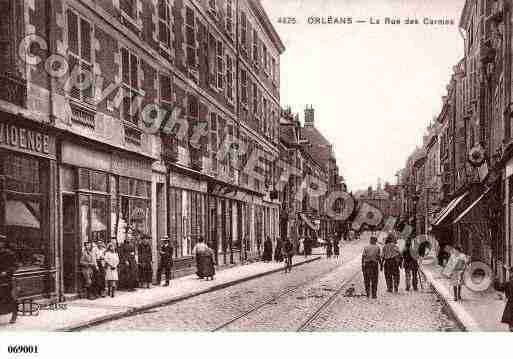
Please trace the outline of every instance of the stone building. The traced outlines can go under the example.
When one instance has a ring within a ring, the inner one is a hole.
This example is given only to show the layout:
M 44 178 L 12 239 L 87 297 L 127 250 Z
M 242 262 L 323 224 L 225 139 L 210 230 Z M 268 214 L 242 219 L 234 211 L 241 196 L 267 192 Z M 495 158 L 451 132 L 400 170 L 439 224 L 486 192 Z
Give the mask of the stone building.
M 72 296 L 80 291 L 79 256 L 86 241 L 123 243 L 127 238 L 137 240 L 143 235 L 151 236 L 154 271 L 161 237 L 168 235 L 174 247 L 177 274 L 192 271 L 191 249 L 201 235 L 215 250 L 217 264 L 236 263 L 258 257 L 264 236 L 279 237 L 279 201 L 271 196 L 276 175 L 272 159 L 279 156 L 279 117 L 280 59 L 284 46 L 258 0 L 104 0 L 20 1 L 0 0 L 0 160 L 0 232 L 5 233 L 15 250 L 22 268 L 17 273 L 22 297 L 57 297 Z M 256 167 L 244 172 L 245 164 L 257 162 Z

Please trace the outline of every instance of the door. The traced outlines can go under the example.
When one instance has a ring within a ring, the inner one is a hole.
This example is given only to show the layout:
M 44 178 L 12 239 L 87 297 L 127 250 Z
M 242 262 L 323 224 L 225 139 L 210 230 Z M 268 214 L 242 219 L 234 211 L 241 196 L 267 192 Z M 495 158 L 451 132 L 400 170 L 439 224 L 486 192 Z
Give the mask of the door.
M 65 293 L 71 293 L 76 292 L 77 288 L 78 264 L 78 255 L 79 249 L 78 245 L 77 220 L 77 215 L 76 196 L 63 194 L 62 198 L 63 228 L 63 281 Z

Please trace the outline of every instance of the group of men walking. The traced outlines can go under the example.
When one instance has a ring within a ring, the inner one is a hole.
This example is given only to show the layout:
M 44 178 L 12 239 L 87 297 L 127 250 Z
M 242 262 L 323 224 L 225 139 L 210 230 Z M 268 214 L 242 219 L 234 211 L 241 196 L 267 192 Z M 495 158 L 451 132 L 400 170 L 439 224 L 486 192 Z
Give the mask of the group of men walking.
M 367 297 L 377 298 L 377 291 L 379 275 L 379 271 L 384 271 L 387 288 L 387 292 L 393 292 L 398 293 L 400 280 L 400 268 L 403 267 L 405 271 L 406 290 L 409 291 L 412 287 L 414 291 L 418 291 L 418 270 L 419 266 L 418 261 L 414 253 L 412 253 L 412 242 L 408 239 L 405 244 L 405 248 L 401 252 L 393 235 L 388 235 L 385 241 L 385 244 L 382 249 L 378 246 L 376 237 L 371 237 L 370 244 L 364 248 L 362 256 L 362 268 L 364 279 L 366 293 Z

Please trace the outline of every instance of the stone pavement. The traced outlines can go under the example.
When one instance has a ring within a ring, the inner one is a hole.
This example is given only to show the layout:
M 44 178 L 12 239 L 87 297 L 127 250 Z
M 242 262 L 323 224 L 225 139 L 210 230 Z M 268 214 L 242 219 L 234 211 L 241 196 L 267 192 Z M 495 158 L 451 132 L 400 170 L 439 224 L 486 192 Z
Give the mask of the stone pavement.
M 197 279 L 196 274 L 172 280 L 169 287 L 156 286 L 149 289 L 139 289 L 135 292 L 118 291 L 115 298 L 106 297 L 93 300 L 81 299 L 67 302 L 65 309 L 49 310 L 41 310 L 37 316 L 20 316 L 16 324 L 8 325 L 9 315 L 0 316 L 0 331 L 32 330 L 47 331 L 68 331 L 83 328 L 96 323 L 115 319 L 163 305 L 169 304 L 239 283 L 268 274 L 283 270 L 283 263 L 272 263 L 256 262 L 249 264 L 218 270 L 214 281 L 208 281 Z M 318 260 L 320 256 L 315 254 L 306 258 L 298 254 L 294 259 L 295 266 Z
M 432 264 L 423 264 L 422 270 L 427 280 L 433 287 L 440 297 L 446 302 L 447 306 L 451 311 L 454 317 L 466 331 L 509 331 L 508 327 L 500 322 L 505 305 L 504 295 L 491 288 L 483 292 L 475 292 L 465 287 L 462 288 L 462 301 L 454 302 L 453 289 L 448 279 L 442 275 L 442 267 L 434 263 Z

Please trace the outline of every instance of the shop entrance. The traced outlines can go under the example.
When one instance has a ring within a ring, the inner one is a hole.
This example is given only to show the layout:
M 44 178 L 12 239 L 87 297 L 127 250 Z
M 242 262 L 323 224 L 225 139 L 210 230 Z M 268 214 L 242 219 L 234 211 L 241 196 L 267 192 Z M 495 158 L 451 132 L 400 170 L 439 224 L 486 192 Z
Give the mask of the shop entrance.
M 73 293 L 77 291 L 78 256 L 77 239 L 78 241 L 77 230 L 77 213 L 76 196 L 63 194 L 62 198 L 63 220 L 63 277 L 64 293 Z

